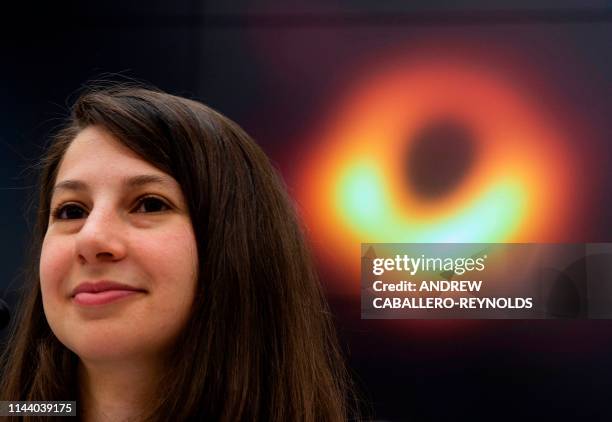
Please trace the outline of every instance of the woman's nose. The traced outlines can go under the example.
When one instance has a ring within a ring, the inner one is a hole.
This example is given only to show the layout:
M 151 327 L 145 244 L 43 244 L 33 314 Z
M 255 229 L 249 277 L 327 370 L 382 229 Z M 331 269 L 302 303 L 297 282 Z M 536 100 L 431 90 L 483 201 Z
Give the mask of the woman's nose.
M 77 258 L 83 263 L 90 263 L 109 262 L 121 260 L 126 255 L 125 233 L 125 228 L 121 216 L 114 210 L 107 208 L 94 208 L 87 217 L 76 238 L 76 248 Z

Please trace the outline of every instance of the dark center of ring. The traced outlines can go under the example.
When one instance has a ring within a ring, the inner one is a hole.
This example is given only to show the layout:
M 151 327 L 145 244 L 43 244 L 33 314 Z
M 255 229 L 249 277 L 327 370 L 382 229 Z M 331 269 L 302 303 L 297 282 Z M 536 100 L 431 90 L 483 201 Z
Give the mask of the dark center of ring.
M 468 126 L 457 120 L 445 118 L 432 121 L 419 130 L 411 141 L 406 160 L 406 174 L 408 183 L 415 192 L 424 199 L 437 199 L 449 193 L 457 187 L 467 175 L 475 160 L 476 150 L 475 136 Z

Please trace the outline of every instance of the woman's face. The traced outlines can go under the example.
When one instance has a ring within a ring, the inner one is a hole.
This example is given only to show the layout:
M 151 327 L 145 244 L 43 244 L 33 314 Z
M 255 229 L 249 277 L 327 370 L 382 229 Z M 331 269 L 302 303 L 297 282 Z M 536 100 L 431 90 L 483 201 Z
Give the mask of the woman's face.
M 176 180 L 139 157 L 103 129 L 91 126 L 81 131 L 68 148 L 59 168 L 51 201 L 52 210 L 42 248 L 40 264 L 40 277 L 44 310 L 50 327 L 59 340 L 83 359 L 100 360 L 161 357 L 168 349 L 186 323 L 195 294 L 198 267 L 196 242 L 184 196 Z

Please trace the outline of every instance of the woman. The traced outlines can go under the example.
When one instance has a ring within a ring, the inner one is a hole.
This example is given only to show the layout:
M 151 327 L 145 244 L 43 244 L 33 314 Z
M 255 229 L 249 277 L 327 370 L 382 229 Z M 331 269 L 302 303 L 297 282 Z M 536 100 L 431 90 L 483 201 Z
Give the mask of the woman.
M 281 182 L 266 156 L 238 125 L 200 103 L 151 89 L 117 85 L 90 89 L 75 102 L 68 124 L 56 135 L 41 163 L 38 219 L 34 238 L 32 269 L 5 359 L 1 400 L 76 400 L 79 415 L 86 421 L 110 420 L 305 421 L 342 421 L 350 417 L 349 382 L 326 305 L 296 215 Z

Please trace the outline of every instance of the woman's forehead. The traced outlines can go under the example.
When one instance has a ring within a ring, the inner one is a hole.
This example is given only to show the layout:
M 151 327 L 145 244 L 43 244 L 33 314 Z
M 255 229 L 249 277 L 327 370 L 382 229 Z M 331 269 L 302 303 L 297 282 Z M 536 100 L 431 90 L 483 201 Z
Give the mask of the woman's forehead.
M 81 190 L 92 185 L 103 184 L 109 184 L 124 187 L 136 187 L 148 184 L 159 184 L 171 189 L 180 189 L 176 180 L 171 176 L 163 172 L 139 156 L 105 130 L 97 127 L 92 126 L 85 129 L 78 134 L 67 149 L 60 164 L 57 175 L 54 190 L 63 189 Z
M 108 170 L 119 170 L 127 165 L 138 168 L 154 168 L 151 164 L 144 160 L 122 143 L 114 136 L 105 130 L 95 126 L 90 126 L 81 131 L 70 144 L 63 156 L 59 171 L 62 172 L 74 171 L 75 168 L 79 170 L 94 167 L 102 167 Z

